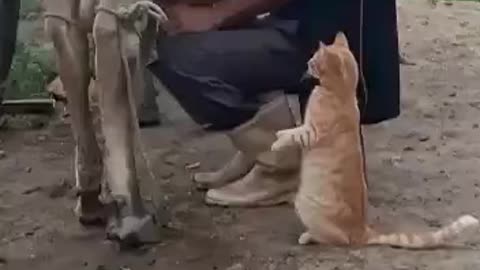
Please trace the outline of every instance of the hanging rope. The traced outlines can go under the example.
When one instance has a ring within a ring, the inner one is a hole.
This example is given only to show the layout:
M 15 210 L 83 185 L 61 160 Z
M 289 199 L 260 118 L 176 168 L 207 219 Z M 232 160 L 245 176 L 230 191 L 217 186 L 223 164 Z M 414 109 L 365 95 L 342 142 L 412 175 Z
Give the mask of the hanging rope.
M 363 42 L 364 20 L 364 0 L 360 1 L 359 36 L 359 72 L 362 85 L 363 97 L 364 100 L 361 115 L 365 115 L 367 103 L 368 103 L 368 90 L 366 81 L 363 70 L 364 61 L 363 56 Z M 363 161 L 362 167 L 363 165 L 364 176 L 367 188 L 368 188 L 368 177 L 366 161 L 365 144 L 362 125 L 360 121 L 359 125 L 361 149 Z
M 96 8 L 96 12 L 104 12 L 116 16 L 119 20 L 133 24 L 140 20 L 145 20 L 143 19 L 149 16 L 151 17 L 158 23 L 164 23 L 168 21 L 168 17 L 160 6 L 150 1 L 139 1 L 135 3 L 130 5 L 124 5 L 117 8 L 119 9 L 113 9 L 101 6 Z

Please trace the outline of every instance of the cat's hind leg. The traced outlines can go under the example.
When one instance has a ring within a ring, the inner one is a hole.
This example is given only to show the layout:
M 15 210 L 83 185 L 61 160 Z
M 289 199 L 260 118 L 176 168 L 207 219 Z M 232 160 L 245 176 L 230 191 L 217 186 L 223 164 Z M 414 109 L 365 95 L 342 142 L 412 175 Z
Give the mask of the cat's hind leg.
M 321 231 L 316 229 L 307 231 L 301 234 L 298 239 L 298 244 L 300 245 L 319 244 L 330 245 L 343 246 L 351 244 L 348 237 L 344 232 L 338 228 L 326 225 L 322 227 Z
M 313 237 L 310 232 L 306 231 L 307 232 L 302 233 L 298 239 L 298 244 L 301 245 L 305 245 L 312 244 L 316 242 L 314 238 Z

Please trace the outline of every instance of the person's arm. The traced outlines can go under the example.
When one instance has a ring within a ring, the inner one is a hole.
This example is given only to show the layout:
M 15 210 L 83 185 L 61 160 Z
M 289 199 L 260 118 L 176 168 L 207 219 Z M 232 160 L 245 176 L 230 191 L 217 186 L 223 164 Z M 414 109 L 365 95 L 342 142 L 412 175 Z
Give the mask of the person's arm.
M 293 0 L 223 0 L 216 4 L 215 4 L 213 8 L 218 17 L 220 21 L 220 27 L 226 27 L 238 25 L 251 20 L 258 15 L 269 12 Z
M 171 33 L 200 32 L 212 30 L 221 28 L 237 26 L 250 21 L 258 15 L 268 12 L 270 12 L 292 0 L 221 0 L 217 3 L 210 5 L 191 5 L 183 3 L 175 4 L 167 8 L 167 13 L 171 19 L 173 27 L 168 30 Z

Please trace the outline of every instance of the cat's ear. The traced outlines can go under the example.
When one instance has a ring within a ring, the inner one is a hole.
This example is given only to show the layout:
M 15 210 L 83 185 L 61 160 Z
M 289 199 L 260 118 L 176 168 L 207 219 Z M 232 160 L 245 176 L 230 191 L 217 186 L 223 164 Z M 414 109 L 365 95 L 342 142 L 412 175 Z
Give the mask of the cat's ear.
M 324 42 L 320 41 L 319 40 L 319 44 L 318 51 L 317 52 L 318 56 L 323 57 L 324 54 L 326 50 L 327 46 Z
M 347 37 L 346 36 L 343 32 L 338 32 L 335 38 L 334 44 L 340 46 L 344 47 L 349 48 L 348 41 Z
M 319 41 L 319 47 L 317 47 L 321 50 L 325 49 L 326 47 L 325 43 L 323 41 Z

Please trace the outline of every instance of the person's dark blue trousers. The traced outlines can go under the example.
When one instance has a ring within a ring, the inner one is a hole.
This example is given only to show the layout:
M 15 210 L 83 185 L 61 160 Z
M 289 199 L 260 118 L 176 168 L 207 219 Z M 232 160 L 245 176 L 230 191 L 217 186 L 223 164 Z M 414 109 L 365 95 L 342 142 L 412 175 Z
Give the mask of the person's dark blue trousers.
M 150 70 L 163 82 L 187 113 L 199 124 L 209 126 L 209 130 L 228 130 L 248 121 L 257 111 L 261 104 L 260 95 L 273 90 L 282 90 L 299 94 L 301 103 L 305 104 L 313 85 L 302 80 L 308 59 L 317 47 L 320 40 L 330 43 L 338 31 L 344 31 L 349 39 L 351 48 L 358 60 L 360 55 L 360 1 L 350 0 L 329 1 L 331 2 L 310 1 L 313 6 L 304 11 L 309 20 L 296 20 L 292 18 L 274 16 L 269 20 L 240 28 L 181 35 L 162 38 L 158 43 L 158 59 L 149 66 Z M 363 71 L 366 78 L 368 97 L 359 92 L 362 109 L 362 123 L 371 124 L 394 118 L 399 115 L 399 64 L 398 41 L 395 0 L 378 1 L 372 0 L 364 0 L 363 40 Z

